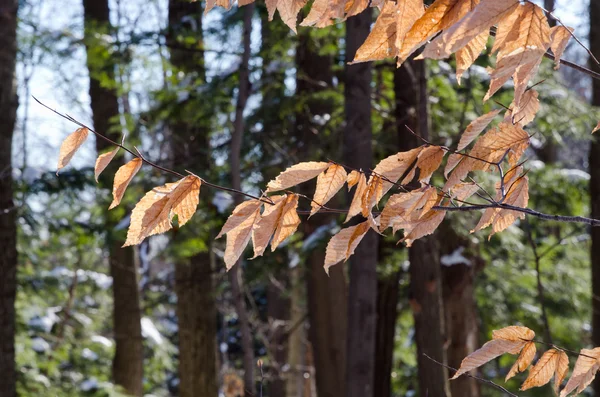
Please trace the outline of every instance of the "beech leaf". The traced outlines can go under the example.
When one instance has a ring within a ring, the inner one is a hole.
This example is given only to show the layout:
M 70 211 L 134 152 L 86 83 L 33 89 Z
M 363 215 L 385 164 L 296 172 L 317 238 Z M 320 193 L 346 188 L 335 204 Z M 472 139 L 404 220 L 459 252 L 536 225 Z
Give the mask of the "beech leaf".
M 330 239 L 328 246 L 327 244 L 324 268 L 328 275 L 330 267 L 348 259 L 354 252 L 354 251 L 370 227 L 368 220 L 357 225 L 343 229 Z
M 291 166 L 277 176 L 274 180 L 270 181 L 267 186 L 268 187 L 267 192 L 272 192 L 287 189 L 314 178 L 327 169 L 331 165 L 326 162 L 304 162 Z
M 60 148 L 59 157 L 57 168 L 57 172 L 66 166 L 70 161 L 75 153 L 85 141 L 88 137 L 89 131 L 87 128 L 83 127 L 82 128 L 78 128 L 75 132 L 71 133 L 62 143 Z
M 564 389 L 560 392 L 560 397 L 565 397 L 575 390 L 575 394 L 581 393 L 594 379 L 600 367 L 600 348 L 596 348 L 592 349 L 582 349 L 575 364 L 572 374 Z
M 344 185 L 348 176 L 343 166 L 335 164 L 331 164 L 327 169 L 327 170 L 318 175 L 316 188 L 312 203 L 311 204 L 311 216 L 320 210 Z
M 101 154 L 97 159 L 95 165 L 95 179 L 98 183 L 98 177 L 106 168 L 117 154 L 120 148 L 116 146 L 112 151 Z
M 109 210 L 114 208 L 119 205 L 127 187 L 133 178 L 141 168 L 143 161 L 139 158 L 135 158 L 130 161 L 118 169 L 115 175 L 112 194 L 114 199 L 109 207 Z

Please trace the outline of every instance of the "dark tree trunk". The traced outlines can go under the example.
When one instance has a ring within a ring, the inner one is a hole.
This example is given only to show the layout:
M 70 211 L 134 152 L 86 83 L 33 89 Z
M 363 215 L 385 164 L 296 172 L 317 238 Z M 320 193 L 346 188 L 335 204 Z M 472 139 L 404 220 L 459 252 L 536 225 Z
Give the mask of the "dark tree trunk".
M 397 307 L 399 295 L 400 270 L 379 279 L 377 289 L 377 315 L 375 361 L 374 396 L 385 397 L 389 397 L 392 395 L 391 384 L 391 373 L 393 369 L 393 355 L 395 343 L 395 335 L 397 315 Z
M 16 212 L 13 201 L 12 158 L 12 141 L 16 118 L 18 102 L 16 89 L 15 72 L 17 46 L 16 35 L 18 2 L 14 0 L 0 0 L 0 250 L 2 254 L 0 258 L 0 338 L 0 397 L 16 397 L 15 347 L 14 349 L 15 329 L 15 305 L 17 259 L 16 238 Z
M 235 113 L 234 128 L 231 140 L 231 153 L 230 158 L 232 182 L 232 187 L 237 190 L 241 190 L 241 151 L 245 122 L 243 114 L 250 94 L 249 63 L 251 52 L 251 43 L 252 21 L 255 5 L 251 4 L 244 7 L 243 12 L 243 20 L 242 43 L 243 51 L 239 71 L 239 87 Z M 245 393 L 247 397 L 254 396 L 255 392 L 254 370 L 255 366 L 254 358 L 253 339 L 244 297 L 244 285 L 242 276 L 241 259 L 228 272 L 232 292 L 233 302 L 237 313 L 240 326 L 241 342 L 243 353 L 244 381 Z M 237 205 L 244 199 L 239 194 L 234 198 Z
M 214 296 L 211 236 L 207 232 L 206 237 L 207 250 L 189 258 L 175 257 L 175 289 L 177 296 L 178 337 L 179 345 L 179 395 L 183 397 L 206 396 L 214 396 L 218 394 L 216 354 L 217 313 Z M 195 37 L 194 48 L 202 48 L 203 39 L 202 24 L 202 3 L 183 0 L 169 0 L 168 19 L 169 23 L 167 43 L 170 49 L 171 62 L 177 70 L 177 75 L 182 77 L 178 82 L 205 81 L 204 53 L 200 51 L 188 51 L 184 48 L 190 45 L 185 41 L 180 42 L 178 38 Z M 170 140 L 174 166 L 178 169 L 197 168 L 204 176 L 210 169 L 210 117 L 207 113 L 197 122 L 197 112 L 203 112 L 203 107 L 194 105 L 194 116 L 190 117 L 188 110 L 190 105 L 182 103 L 180 112 L 175 111 L 170 127 Z M 192 94 L 190 99 L 192 104 L 196 104 L 201 100 Z M 186 234 L 180 234 L 176 237 L 186 238 Z M 193 93 L 195 87 L 187 87 Z
M 350 261 L 349 269 L 350 278 L 348 302 L 348 322 L 346 376 L 346 397 L 372 397 L 374 392 L 375 340 L 377 293 L 377 264 L 379 239 L 376 233 L 369 231 L 358 246 Z M 354 168 L 366 170 L 372 169 L 373 163 L 371 114 L 371 90 L 372 70 L 371 63 L 363 63 L 355 65 L 346 65 L 344 90 L 345 98 L 345 127 L 343 141 L 345 164 Z M 349 18 L 346 24 L 346 62 L 351 62 L 357 50 L 369 34 L 372 17 L 371 7 L 359 15 Z
M 324 259 L 324 248 L 316 247 L 306 254 L 306 285 L 308 301 L 308 316 L 310 324 L 308 335 L 312 346 L 316 381 L 317 396 L 322 397 L 343 397 L 345 388 L 346 334 L 347 293 L 343 265 L 331 268 L 329 278 L 323 269 Z M 321 139 L 318 134 L 319 126 L 313 123 L 314 115 L 329 114 L 332 110 L 331 100 L 320 98 L 317 94 L 333 85 L 332 56 L 319 54 L 315 38 L 311 36 L 311 29 L 300 29 L 296 53 L 297 73 L 297 85 L 296 98 L 306 98 L 306 104 L 296 115 L 295 133 L 299 150 L 299 161 L 314 160 L 314 153 L 321 148 Z M 321 214 L 301 223 L 305 238 L 311 235 L 318 227 L 326 224 L 332 220 L 332 216 Z M 310 196 L 312 191 L 303 191 Z
M 428 359 L 425 354 L 441 362 L 446 363 L 445 340 L 445 325 L 442 298 L 442 290 L 439 246 L 436 234 L 416 241 L 409 250 L 410 271 L 410 302 L 412 307 L 415 324 L 415 338 L 417 346 L 417 354 L 419 386 L 420 397 L 432 396 L 449 396 L 448 374 L 446 369 Z M 418 99 L 415 113 L 418 115 L 418 133 L 425 138 L 429 137 L 428 116 L 426 67 L 424 61 L 411 62 L 414 78 L 417 83 L 416 95 Z
M 114 300 L 113 327 L 116 344 L 115 356 L 113 360 L 113 380 L 130 394 L 141 397 L 143 391 L 143 342 L 141 332 L 139 292 L 138 281 L 138 266 L 135 259 L 135 252 L 132 247 L 122 248 L 123 240 L 111 232 L 119 220 L 106 210 L 105 217 L 109 254 L 110 271 L 113 278 L 113 296 Z M 111 52 L 97 37 L 96 33 L 100 31 L 111 34 L 108 0 L 83 0 L 84 10 L 85 39 L 88 52 L 88 68 L 90 76 L 90 96 L 95 130 L 118 141 L 121 135 L 118 128 L 114 128 L 114 122 L 119 116 L 119 108 L 117 94 L 114 89 L 103 87 L 97 76 L 101 75 L 114 82 L 114 64 L 111 60 L 112 54 L 100 66 L 97 51 Z M 112 179 L 118 166 L 122 164 L 122 157 L 113 161 L 100 177 L 100 187 L 109 188 L 112 184 Z M 109 144 L 101 139 L 96 139 L 96 147 L 99 154 L 109 149 Z M 104 203 L 107 208 L 109 203 Z
M 600 227 L 591 227 L 591 234 L 592 241 L 591 252 L 592 294 L 592 324 L 593 328 L 592 341 L 594 346 L 600 346 L 600 300 L 596 297 L 600 296 Z M 593 134 L 589 157 L 590 187 L 591 213 L 592 218 L 600 219 L 600 135 Z M 590 31 L 589 35 L 590 49 L 594 54 L 600 54 L 600 25 L 596 22 L 600 17 L 600 0 L 590 0 Z M 595 106 L 600 106 L 600 80 L 592 79 L 592 104 Z M 595 380 L 593 386 L 596 394 L 600 394 L 600 378 Z M 600 67 L 594 62 L 590 60 L 590 68 L 596 72 L 600 72 Z

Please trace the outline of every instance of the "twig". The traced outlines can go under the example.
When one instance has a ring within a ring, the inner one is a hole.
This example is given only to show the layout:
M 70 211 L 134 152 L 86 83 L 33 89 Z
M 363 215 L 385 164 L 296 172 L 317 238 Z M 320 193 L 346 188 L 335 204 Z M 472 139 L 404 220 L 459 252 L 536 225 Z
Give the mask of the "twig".
M 512 397 L 517 397 L 519 396 L 511 392 L 502 386 L 490 380 L 478 377 L 470 374 L 468 372 L 463 374 L 478 381 L 489 385 L 507 394 Z M 457 372 L 459 371 L 455 368 L 451 367 L 434 359 L 425 353 L 423 353 L 424 356 L 433 362 L 446 368 Z
M 533 252 L 535 263 L 536 277 L 538 297 L 539 302 L 542 312 L 542 320 L 544 324 L 544 332 L 546 340 L 550 343 L 552 343 L 551 329 L 550 328 L 549 321 L 545 304 L 544 288 L 542 283 L 541 276 L 540 265 L 541 259 L 538 253 L 537 246 L 534 240 L 532 235 L 531 226 L 528 221 L 526 221 L 525 228 L 527 235 L 528 240 Z

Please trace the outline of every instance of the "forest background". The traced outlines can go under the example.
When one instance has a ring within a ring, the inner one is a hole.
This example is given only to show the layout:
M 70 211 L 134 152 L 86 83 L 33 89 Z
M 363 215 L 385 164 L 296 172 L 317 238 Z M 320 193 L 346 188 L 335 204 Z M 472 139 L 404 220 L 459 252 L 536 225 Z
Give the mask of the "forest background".
M 276 17 L 271 23 L 263 4 L 227 11 L 217 8 L 204 15 L 203 4 L 180 1 L 31 1 L 19 1 L 17 70 L 19 105 L 12 143 L 7 120 L 1 118 L 3 184 L 13 178 L 14 193 L 2 185 L 3 200 L 2 226 L 14 216 L 17 224 L 18 269 L 15 280 L 2 270 L 3 294 L 16 288 L 15 318 L 16 340 L 4 338 L 2 351 L 16 350 L 16 372 L 3 371 L 0 395 L 12 395 L 11 382 L 20 395 L 139 395 L 390 396 L 496 396 L 504 393 L 470 377 L 447 382 L 452 372 L 421 354 L 425 353 L 453 367 L 490 337 L 491 331 L 512 324 L 526 325 L 548 341 L 573 351 L 600 344 L 593 332 L 592 305 L 600 280 L 593 284 L 590 269 L 600 263 L 591 259 L 591 228 L 528 218 L 489 240 L 486 233 L 470 234 L 478 214 L 453 213 L 434 235 L 406 250 L 390 237 L 363 243 L 372 251 L 356 254 L 369 274 L 349 280 L 349 264 L 332 267 L 328 278 L 322 267 L 326 244 L 343 219 L 334 214 L 316 214 L 278 252 L 242 262 L 227 273 L 223 262 L 224 242 L 214 238 L 240 196 L 202 188 L 199 211 L 187 227 L 147 239 L 140 247 L 120 250 L 132 207 L 147 190 L 168 181 L 165 174 L 143 168 L 123 199 L 124 208 L 106 212 L 114 170 L 105 172 L 96 188 L 93 161 L 109 147 L 90 139 L 67 168 L 55 176 L 59 143 L 75 128 L 35 102 L 31 95 L 119 140 L 123 133 L 149 158 L 164 166 L 190 170 L 224 186 L 235 186 L 231 142 L 242 114 L 244 132 L 238 165 L 241 189 L 254 194 L 280 171 L 297 162 L 336 160 L 372 164 L 391 154 L 420 144 L 405 125 L 438 144 L 450 145 L 474 118 L 511 102 L 512 89 L 508 86 L 484 104 L 490 58 L 482 56 L 457 85 L 453 61 L 413 61 L 398 69 L 393 60 L 370 63 L 366 83 L 372 91 L 353 104 L 356 115 L 368 115 L 369 122 L 348 119 L 349 80 L 358 66 L 348 66 L 346 61 L 366 35 L 373 17 L 369 14 L 323 29 L 299 27 L 296 35 Z M 564 66 L 556 73 L 547 60 L 538 75 L 541 109 L 532 126 L 533 142 L 526 155 L 530 179 L 530 207 L 547 213 L 588 215 L 596 197 L 590 187 L 591 131 L 599 119 L 590 77 Z M 585 43 L 590 26 L 588 6 L 547 1 L 538 3 L 556 12 Z M 348 154 L 347 134 L 369 123 L 373 153 Z M 500 383 L 513 363 L 505 357 L 481 369 L 477 376 Z M 587 53 L 572 41 L 563 58 L 587 65 Z M 538 397 L 551 394 L 549 386 L 517 394 Z M 437 291 L 424 307 L 418 299 L 433 287 Z M 3 245 L 2 269 L 11 260 L 10 249 Z M 506 384 L 516 393 L 521 377 Z M 15 2 L 2 0 L 1 11 Z M 0 359 L 0 371 L 10 365 Z M 2 333 L 11 327 L 2 321 Z

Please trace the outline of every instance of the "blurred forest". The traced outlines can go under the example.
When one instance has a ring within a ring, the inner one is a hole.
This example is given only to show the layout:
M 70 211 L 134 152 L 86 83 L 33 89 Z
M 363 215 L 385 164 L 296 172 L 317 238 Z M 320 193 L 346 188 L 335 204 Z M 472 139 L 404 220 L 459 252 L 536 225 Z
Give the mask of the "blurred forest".
M 264 2 L 203 13 L 205 3 L 182 0 L 0 0 L 0 396 L 144 396 L 387 397 L 391 396 L 468 397 L 504 396 L 504 392 L 468 376 L 448 381 L 453 372 L 425 355 L 458 369 L 463 358 L 489 340 L 492 330 L 519 323 L 532 329 L 543 340 L 571 350 L 600 345 L 600 230 L 579 224 L 552 222 L 529 217 L 488 240 L 488 232 L 470 234 L 480 214 L 451 212 L 435 234 L 404 248 L 394 237 L 369 233 L 348 262 L 323 271 L 325 247 L 346 216 L 329 212 L 304 219 L 299 231 L 276 252 L 251 260 L 244 259 L 227 272 L 223 260 L 225 241 L 214 239 L 241 196 L 202 187 L 198 212 L 186 226 L 149 238 L 139 246 L 122 248 L 132 207 L 150 188 L 169 182 L 168 175 L 143 167 L 118 208 L 108 211 L 114 174 L 131 156 L 121 151 L 96 184 L 93 171 L 96 156 L 112 148 L 101 139 L 89 139 L 69 166 L 56 175 L 57 148 L 74 126 L 39 105 L 32 96 L 120 142 L 122 135 L 155 163 L 182 172 L 187 169 L 217 184 L 260 195 L 262 187 L 287 167 L 302 161 L 339 160 L 352 167 L 370 169 L 382 158 L 422 144 L 405 126 L 439 145 L 453 145 L 472 119 L 512 102 L 512 87 L 508 84 L 488 102 L 481 102 L 489 83 L 490 58 L 482 55 L 457 84 L 454 61 L 409 61 L 398 69 L 394 60 L 348 65 L 379 12 L 373 9 L 323 29 L 299 27 L 296 35 L 276 15 L 271 23 Z M 533 136 L 526 163 L 530 180 L 530 207 L 546 213 L 600 217 L 600 137 L 589 134 L 600 119 L 600 82 L 565 66 L 556 72 L 546 59 L 537 77 L 541 110 L 528 130 Z M 600 52 L 600 0 L 582 3 L 548 0 L 537 2 L 556 12 L 598 56 Z M 515 358 L 504 356 L 479 369 L 478 377 L 502 383 Z M 523 373 L 504 385 L 519 396 L 552 396 L 551 386 L 518 392 Z M 562 58 L 587 66 L 588 54 L 572 40 Z M 349 200 L 332 199 L 332 207 L 348 207 Z M 481 175 L 487 187 L 494 187 L 492 175 Z M 308 196 L 314 191 L 314 183 L 299 189 Z

